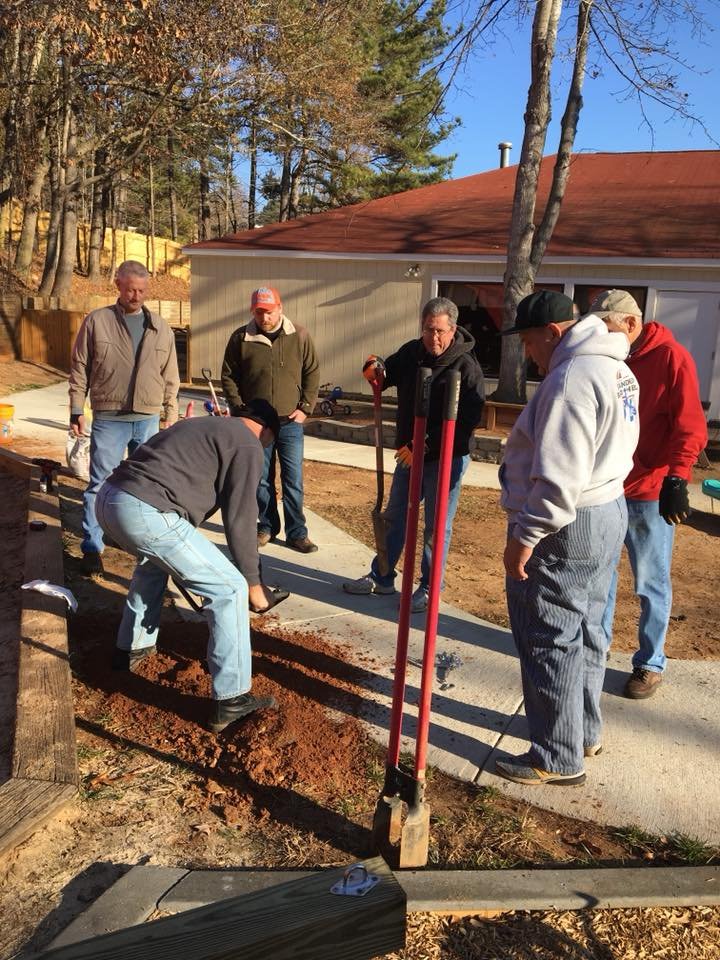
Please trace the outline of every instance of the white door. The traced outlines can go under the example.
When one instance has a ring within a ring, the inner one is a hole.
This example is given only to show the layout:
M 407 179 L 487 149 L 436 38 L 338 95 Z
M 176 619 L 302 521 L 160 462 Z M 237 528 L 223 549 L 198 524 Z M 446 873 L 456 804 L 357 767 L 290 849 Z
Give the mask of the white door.
M 655 320 L 668 327 L 678 341 L 689 350 L 696 363 L 702 401 L 713 401 L 713 408 L 720 404 L 720 370 L 716 369 L 716 352 L 718 344 L 718 330 L 720 322 L 720 292 L 703 293 L 667 290 L 658 290 L 656 296 Z M 710 416 L 717 416 L 718 410 L 711 411 Z

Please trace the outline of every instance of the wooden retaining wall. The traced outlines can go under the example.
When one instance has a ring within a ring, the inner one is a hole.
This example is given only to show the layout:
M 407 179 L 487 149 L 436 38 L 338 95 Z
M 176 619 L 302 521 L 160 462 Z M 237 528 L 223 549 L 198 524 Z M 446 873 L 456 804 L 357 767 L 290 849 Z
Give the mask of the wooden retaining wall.
M 47 819 L 75 797 L 78 786 L 77 754 L 67 630 L 67 606 L 64 599 L 49 597 L 34 591 L 23 590 L 21 610 L 15 727 L 11 761 L 11 778 L 0 786 L 0 854 L 7 852 L 38 829 Z M 10 451 L 0 450 L 0 468 L 26 479 L 29 485 L 28 523 L 34 519 L 45 521 L 46 528 L 37 532 L 28 530 L 25 552 L 23 583 L 40 578 L 62 586 L 64 582 L 60 512 L 57 492 L 43 493 L 40 489 L 40 470 L 27 459 Z

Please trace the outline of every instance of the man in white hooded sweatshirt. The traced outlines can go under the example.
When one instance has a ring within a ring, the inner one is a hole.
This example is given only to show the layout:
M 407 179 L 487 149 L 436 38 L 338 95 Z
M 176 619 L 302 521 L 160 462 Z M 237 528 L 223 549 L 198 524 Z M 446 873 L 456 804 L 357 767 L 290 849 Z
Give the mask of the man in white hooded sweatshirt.
M 503 777 L 524 784 L 579 785 L 585 781 L 584 759 L 601 751 L 602 722 L 599 705 L 606 664 L 606 638 L 601 624 L 611 581 L 628 523 L 622 484 L 631 467 L 639 433 L 637 380 L 624 362 L 630 345 L 623 333 L 609 333 L 601 319 L 593 315 L 574 320 L 572 300 L 559 293 L 544 291 L 527 296 L 518 306 L 515 326 L 502 332 L 521 336 L 526 356 L 534 361 L 545 378 L 517 421 L 508 440 L 500 477 L 502 489 L 501 503 L 508 515 L 508 538 L 504 556 L 507 598 L 511 627 L 520 658 L 525 706 L 531 746 L 527 754 L 496 762 L 496 771 Z

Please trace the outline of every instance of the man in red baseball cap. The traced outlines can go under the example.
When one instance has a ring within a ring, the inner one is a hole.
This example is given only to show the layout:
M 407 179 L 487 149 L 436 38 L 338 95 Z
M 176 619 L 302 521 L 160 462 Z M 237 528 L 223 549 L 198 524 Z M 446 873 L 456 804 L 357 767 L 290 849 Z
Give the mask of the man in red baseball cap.
M 231 409 L 258 399 L 265 399 L 276 409 L 280 419 L 280 428 L 274 443 L 265 449 L 265 462 L 258 490 L 258 547 L 263 547 L 280 532 L 280 525 L 273 471 L 273 454 L 280 467 L 286 545 L 302 553 L 314 552 L 318 548 L 309 538 L 303 510 L 303 465 L 304 443 L 303 423 L 315 405 L 319 384 L 319 363 L 309 331 L 284 316 L 280 293 L 269 285 L 254 289 L 251 298 L 252 319 L 233 333 L 226 347 L 222 370 L 222 385 Z

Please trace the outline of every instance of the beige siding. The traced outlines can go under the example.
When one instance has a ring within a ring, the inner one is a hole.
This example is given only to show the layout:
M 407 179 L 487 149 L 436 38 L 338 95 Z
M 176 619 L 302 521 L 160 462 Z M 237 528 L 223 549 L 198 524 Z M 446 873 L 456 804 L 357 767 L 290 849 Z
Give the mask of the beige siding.
M 332 382 L 351 392 L 369 392 L 360 372 L 363 361 L 369 352 L 387 356 L 405 341 L 418 335 L 420 306 L 437 292 L 437 281 L 448 279 L 502 281 L 504 261 L 469 264 L 452 260 L 427 263 L 412 257 L 401 260 L 347 260 L 294 257 L 261 257 L 192 255 L 192 375 L 199 378 L 201 367 L 210 367 L 215 376 L 219 376 L 225 346 L 232 331 L 248 319 L 251 290 L 266 283 L 279 288 L 287 316 L 309 328 L 321 359 L 321 383 Z M 720 283 L 720 268 L 697 269 L 679 266 L 606 265 L 550 263 L 542 266 L 540 279 L 567 284 L 569 294 L 573 283 L 625 284 L 671 289 L 674 283 L 705 285 Z M 404 272 L 415 262 L 422 268 L 420 279 L 407 279 Z
M 250 292 L 257 286 L 267 284 L 277 287 L 282 297 L 284 310 L 290 319 L 306 326 L 311 331 L 321 362 L 321 383 L 332 382 L 351 392 L 359 392 L 365 384 L 360 371 L 368 353 L 386 355 L 417 334 L 422 285 L 420 281 L 404 279 L 405 264 L 392 262 L 194 256 L 192 260 L 192 375 L 199 378 L 201 367 L 211 367 L 214 375 L 219 376 L 225 346 L 231 332 L 249 319 Z

